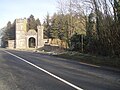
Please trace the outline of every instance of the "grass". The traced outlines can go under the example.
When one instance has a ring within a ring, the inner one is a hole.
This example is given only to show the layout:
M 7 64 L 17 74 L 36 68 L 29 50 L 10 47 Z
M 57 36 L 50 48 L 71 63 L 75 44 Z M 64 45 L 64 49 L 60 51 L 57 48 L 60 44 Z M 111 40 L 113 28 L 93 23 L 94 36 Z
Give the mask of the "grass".
M 59 57 L 66 58 L 67 59 L 74 60 L 87 63 L 93 64 L 97 65 L 104 66 L 112 67 L 120 69 L 120 58 L 113 58 L 100 56 L 96 56 L 85 54 L 78 53 L 74 52 L 69 52 L 65 53 L 57 55 Z

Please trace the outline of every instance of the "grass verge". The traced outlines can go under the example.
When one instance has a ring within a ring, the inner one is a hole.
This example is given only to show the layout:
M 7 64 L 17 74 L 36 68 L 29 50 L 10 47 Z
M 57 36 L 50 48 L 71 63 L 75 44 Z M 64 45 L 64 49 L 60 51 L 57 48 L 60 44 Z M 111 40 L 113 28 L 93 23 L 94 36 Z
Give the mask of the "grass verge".
M 120 69 L 120 58 L 114 58 L 108 57 L 96 56 L 85 54 L 78 53 L 74 53 L 70 52 L 72 53 L 68 52 L 70 53 L 65 53 L 57 55 L 55 56 L 64 58 L 68 59 L 82 62 L 91 64 L 103 66 L 112 67 Z

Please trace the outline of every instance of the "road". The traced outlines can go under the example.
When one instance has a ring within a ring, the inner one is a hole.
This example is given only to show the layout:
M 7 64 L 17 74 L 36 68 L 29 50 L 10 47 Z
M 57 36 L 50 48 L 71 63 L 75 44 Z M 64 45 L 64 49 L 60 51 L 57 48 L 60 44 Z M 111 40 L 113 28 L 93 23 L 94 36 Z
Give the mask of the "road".
M 120 71 L 118 70 L 106 69 L 99 66 L 89 65 L 79 62 L 77 62 L 73 60 L 69 60 L 52 56 L 33 52 L 21 51 L 10 50 L 4 49 L 0 49 L 0 90 L 78 90 L 120 90 Z

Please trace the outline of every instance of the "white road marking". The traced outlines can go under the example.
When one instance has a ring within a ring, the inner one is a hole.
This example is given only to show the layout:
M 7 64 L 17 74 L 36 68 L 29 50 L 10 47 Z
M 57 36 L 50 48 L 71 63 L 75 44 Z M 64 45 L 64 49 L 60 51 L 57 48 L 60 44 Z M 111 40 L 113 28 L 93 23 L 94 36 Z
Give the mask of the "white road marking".
M 84 62 L 72 61 L 73 62 L 80 63 L 80 64 L 89 66 L 94 67 L 98 67 L 96 68 L 100 67 L 102 67 L 97 65 L 85 63 Z M 69 61 L 67 59 L 59 58 L 57 59 Z
M 55 78 L 58 79 L 58 80 L 63 82 L 64 83 L 65 83 L 70 86 L 74 88 L 75 89 L 79 90 L 83 90 L 83 89 L 69 82 L 68 81 L 61 78 L 54 74 L 53 74 L 50 72 L 32 63 L 18 56 L 7 51 L 3 51 L 5 52 L 23 61 L 29 64 L 38 69 L 42 71 Z
M 99 67 L 101 66 L 90 64 L 82 62 L 78 62 L 81 64 L 93 67 Z

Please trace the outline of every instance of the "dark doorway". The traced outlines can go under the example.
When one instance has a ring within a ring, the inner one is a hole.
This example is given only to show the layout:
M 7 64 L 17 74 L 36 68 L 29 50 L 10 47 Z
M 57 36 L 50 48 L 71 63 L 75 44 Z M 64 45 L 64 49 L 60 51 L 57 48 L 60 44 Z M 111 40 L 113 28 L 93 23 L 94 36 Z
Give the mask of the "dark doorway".
M 29 37 L 29 48 L 35 48 L 36 44 L 35 43 L 35 38 L 31 37 L 30 39 Z

